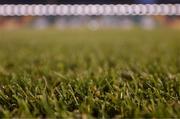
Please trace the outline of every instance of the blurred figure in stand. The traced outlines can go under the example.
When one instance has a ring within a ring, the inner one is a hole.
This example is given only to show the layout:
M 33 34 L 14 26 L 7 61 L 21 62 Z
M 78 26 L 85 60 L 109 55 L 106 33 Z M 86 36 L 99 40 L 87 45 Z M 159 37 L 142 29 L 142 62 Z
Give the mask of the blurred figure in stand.
M 149 16 L 137 16 L 135 17 L 137 24 L 138 24 L 143 28 L 147 29 L 151 29 L 155 27 L 156 26 L 156 22 L 154 18 L 155 17 Z M 157 2 L 157 0 L 135 0 L 136 4 L 156 4 Z

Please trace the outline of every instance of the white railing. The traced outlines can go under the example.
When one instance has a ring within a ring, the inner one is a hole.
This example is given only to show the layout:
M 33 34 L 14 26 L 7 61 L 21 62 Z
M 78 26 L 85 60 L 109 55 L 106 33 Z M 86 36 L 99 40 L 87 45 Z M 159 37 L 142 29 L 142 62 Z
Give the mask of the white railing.
M 96 4 L 98 5 L 0 5 L 0 16 L 45 16 L 54 15 L 52 16 L 65 15 L 110 15 L 180 15 L 180 4 L 148 4 L 144 5 L 140 4 L 124 5 L 119 4 L 117 5 L 100 5 Z

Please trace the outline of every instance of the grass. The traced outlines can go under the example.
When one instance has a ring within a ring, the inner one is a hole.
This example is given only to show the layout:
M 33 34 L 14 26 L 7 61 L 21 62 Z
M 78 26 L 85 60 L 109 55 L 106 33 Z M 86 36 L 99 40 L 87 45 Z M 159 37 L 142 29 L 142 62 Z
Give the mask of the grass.
M 66 30 L 62 31 L 54 30 L 42 30 L 44 31 L 32 30 L 0 31 L 0 116 L 4 118 L 10 118 L 14 117 L 23 118 L 32 118 L 36 117 L 45 118 L 94 118 L 125 118 L 123 117 L 134 118 L 142 117 L 149 118 L 180 118 L 180 32 L 176 30 L 160 29 L 150 31 L 138 30 L 134 30 L 124 31 L 116 29 L 110 29 L 93 31 L 92 30 Z

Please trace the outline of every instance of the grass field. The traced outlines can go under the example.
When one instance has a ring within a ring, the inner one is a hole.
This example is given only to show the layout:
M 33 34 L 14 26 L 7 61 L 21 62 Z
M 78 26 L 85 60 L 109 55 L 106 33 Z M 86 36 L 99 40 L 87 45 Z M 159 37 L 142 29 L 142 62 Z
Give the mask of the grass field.
M 180 118 L 180 32 L 177 30 L 159 29 L 150 31 L 146 31 L 138 29 L 126 31 L 115 29 L 111 29 L 92 31 L 83 29 L 58 31 L 58 30 L 27 30 L 8 31 L 0 31 L 0 117 L 12 117 L 29 118 L 33 117 L 50 118 L 56 117 L 63 118 L 83 118 L 83 119 L 96 117 L 105 118 L 136 117 L 153 117 L 157 118 L 172 117 Z

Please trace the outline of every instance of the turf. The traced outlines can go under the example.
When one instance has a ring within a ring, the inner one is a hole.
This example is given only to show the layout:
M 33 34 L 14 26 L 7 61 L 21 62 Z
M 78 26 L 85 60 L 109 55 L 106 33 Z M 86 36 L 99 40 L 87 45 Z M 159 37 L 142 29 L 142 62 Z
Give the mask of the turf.
M 129 118 L 133 117 L 158 118 L 180 118 L 180 33 L 178 30 L 162 29 L 147 31 L 138 29 L 125 31 L 117 29 L 111 29 L 92 31 L 86 29 L 72 30 L 57 30 L 51 29 L 42 31 L 26 29 L 27 30 L 0 31 L 0 116 L 4 118 L 14 117 L 25 118 L 32 118 L 36 117 L 45 118 L 107 118 Z

